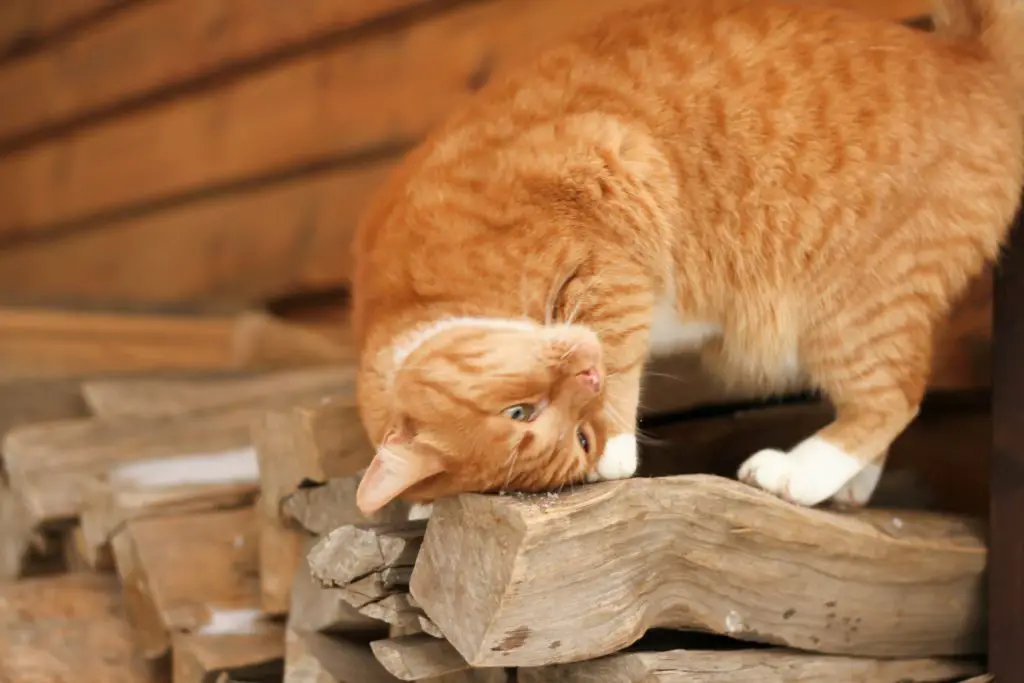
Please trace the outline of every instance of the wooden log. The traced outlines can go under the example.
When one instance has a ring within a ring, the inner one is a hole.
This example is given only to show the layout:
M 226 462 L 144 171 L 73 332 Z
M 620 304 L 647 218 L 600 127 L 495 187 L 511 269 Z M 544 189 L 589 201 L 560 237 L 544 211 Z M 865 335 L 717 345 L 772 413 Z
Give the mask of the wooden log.
M 285 497 L 281 504 L 282 513 L 313 534 L 320 536 L 346 525 L 396 525 L 408 520 L 410 506 L 401 501 L 396 501 L 370 516 L 364 515 L 355 504 L 356 492 L 362 475 L 362 471 L 352 476 L 331 479 L 321 485 L 303 487 Z
M 200 0 L 151 3 L 114 16 L 101 25 L 37 53 L 0 68 L 0 100 L 10 103 L 0 117 L 0 142 L 77 119 L 155 92 L 186 84 L 225 68 L 235 69 L 306 42 L 357 26 L 365 21 L 403 9 L 425 0 L 374 0 L 357 3 L 326 3 L 321 0 L 299 0 L 286 6 L 273 2 L 252 3 L 247 0 L 223 0 L 215 5 Z
M 446 641 L 420 634 L 374 641 L 370 644 L 374 655 L 384 668 L 395 677 L 404 681 L 414 681 L 438 677 L 468 670 L 470 666 L 454 647 Z
M 999 270 L 996 286 L 995 313 L 993 404 L 993 447 L 990 492 L 989 536 L 991 547 L 988 586 L 988 627 L 990 650 L 989 670 L 999 682 L 1019 679 L 1024 669 L 1024 584 L 1024 527 L 1020 524 L 1024 516 L 1024 433 L 1021 429 L 1024 418 L 1024 326 L 1024 213 L 1019 211 L 1013 230 L 1011 244 Z
M 262 617 L 259 607 L 259 589 L 256 574 L 255 514 L 252 509 L 130 520 L 112 541 L 118 572 L 123 584 L 127 611 L 140 652 L 148 658 L 162 657 L 170 648 L 174 634 L 189 633 L 200 635 L 260 634 L 277 628 Z
M 283 673 L 285 629 L 279 625 L 269 625 L 260 633 L 222 634 L 175 634 L 173 638 L 173 683 L 211 683 L 235 676 L 242 680 L 279 680 Z
M 387 630 L 385 625 L 380 621 L 362 614 L 341 594 L 341 589 L 333 588 L 324 588 L 314 581 L 305 556 L 316 539 L 309 538 L 303 548 L 302 558 L 294 576 L 288 615 L 288 627 L 305 632 L 330 632 L 367 635 L 379 635 Z
M 37 46 L 45 40 L 85 20 L 99 15 L 113 7 L 123 4 L 131 0 L 5 0 L 0 6 L 0 59 L 27 48 Z
M 590 661 L 537 668 L 521 668 L 518 673 L 518 683 L 587 683 L 596 681 L 620 683 L 688 683 L 698 679 L 703 683 L 810 683 L 848 681 L 867 683 L 941 683 L 982 670 L 977 662 L 962 660 L 927 658 L 903 660 L 878 660 L 802 653 L 773 649 L 719 651 L 679 650 L 623 653 Z
M 351 238 L 367 197 L 381 184 L 397 155 L 387 154 L 380 160 L 341 167 L 293 179 L 263 184 L 241 191 L 214 195 L 104 222 L 92 229 L 63 231 L 49 238 L 10 244 L 0 250 L 0 291 L 17 291 L 38 301 L 137 302 L 191 302 L 213 297 L 236 302 L 260 302 L 292 293 L 335 287 L 349 282 L 352 271 Z
M 252 408 L 267 409 L 277 406 L 284 406 L 314 397 L 340 393 L 351 393 L 355 370 L 349 367 L 334 367 L 291 370 L 256 374 L 240 377 L 205 379 L 127 379 L 87 381 L 81 385 L 81 392 L 93 414 L 104 419 L 140 419 L 178 417 L 236 408 Z
M 699 475 L 601 483 L 564 495 L 516 496 L 466 495 L 437 502 L 412 575 L 411 594 L 470 664 L 477 666 L 536 666 L 603 656 L 636 641 L 649 627 L 694 629 L 825 653 L 883 657 L 913 657 L 983 652 L 984 646 L 982 586 L 986 555 L 979 525 L 967 519 L 908 512 L 872 511 L 846 515 L 795 506 L 734 481 Z
M 8 433 L 3 443 L 4 462 L 12 487 L 22 501 L 34 526 L 73 518 L 81 513 L 88 482 L 107 473 L 115 466 L 128 462 L 154 461 L 188 455 L 193 459 L 177 461 L 180 466 L 223 453 L 227 458 L 242 459 L 250 442 L 249 426 L 254 414 L 251 410 L 240 409 L 179 420 L 174 419 L 106 422 L 101 420 L 73 420 L 20 427 Z M 173 465 L 162 468 L 159 463 L 152 469 L 133 470 L 149 477 L 171 476 L 171 481 L 182 484 L 202 483 L 203 477 L 218 475 L 204 468 L 191 473 Z
M 352 525 L 338 528 L 319 541 L 307 555 L 313 577 L 325 587 L 347 587 L 357 580 L 392 567 L 409 567 L 415 563 L 426 528 L 426 522 L 408 522 L 400 526 L 362 528 Z
M 290 628 L 286 632 L 285 683 L 393 683 L 397 680 L 380 665 L 366 645 L 349 641 L 339 637 L 321 633 L 305 632 Z
M 625 0 L 525 0 L 516 3 L 498 2 L 468 3 L 399 29 L 284 62 L 252 76 L 160 107 L 150 108 L 7 155 L 0 162 L 0 235 L 27 234 L 136 206 L 298 166 L 418 139 L 487 79 L 490 72 L 576 30 L 580 22 L 622 5 Z M 888 3 L 874 7 L 889 16 L 896 10 Z M 914 16 L 929 11 L 914 1 Z

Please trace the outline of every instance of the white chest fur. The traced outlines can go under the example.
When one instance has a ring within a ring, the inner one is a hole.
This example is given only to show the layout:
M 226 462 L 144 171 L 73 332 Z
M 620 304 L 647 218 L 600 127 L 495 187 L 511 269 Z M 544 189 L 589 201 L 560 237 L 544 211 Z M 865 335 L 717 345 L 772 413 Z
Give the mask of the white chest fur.
M 654 307 L 648 356 L 653 357 L 669 355 L 677 352 L 697 350 L 710 339 L 722 334 L 722 328 L 715 323 L 683 320 L 678 313 L 674 294 L 665 293 L 658 301 Z

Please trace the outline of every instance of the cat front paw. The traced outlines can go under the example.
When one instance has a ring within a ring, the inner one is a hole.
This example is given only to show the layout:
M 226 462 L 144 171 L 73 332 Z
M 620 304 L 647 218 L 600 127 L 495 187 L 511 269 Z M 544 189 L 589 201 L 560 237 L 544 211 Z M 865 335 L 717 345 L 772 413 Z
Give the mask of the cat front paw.
M 808 507 L 818 505 L 836 494 L 864 469 L 864 464 L 838 447 L 819 437 L 810 437 L 788 453 L 772 449 L 762 450 L 750 457 L 741 466 L 737 475 L 740 480 L 791 502 Z
M 624 479 L 634 476 L 638 468 L 638 447 L 635 435 L 629 434 L 621 434 L 609 439 L 595 469 L 587 475 L 587 481 L 591 482 Z

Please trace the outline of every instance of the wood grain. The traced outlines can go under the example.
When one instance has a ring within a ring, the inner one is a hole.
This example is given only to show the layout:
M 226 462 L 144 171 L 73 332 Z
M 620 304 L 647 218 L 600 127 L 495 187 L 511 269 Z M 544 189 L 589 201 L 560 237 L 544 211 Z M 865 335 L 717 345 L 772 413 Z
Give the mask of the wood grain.
M 941 683 L 978 672 L 982 667 L 975 662 L 937 659 L 883 660 L 828 656 L 769 649 L 764 650 L 709 651 L 689 650 L 623 653 L 591 661 L 550 667 L 519 669 L 518 683 L 689 683 L 698 679 L 702 683 L 811 683 L 847 681 L 861 683 Z
M 374 641 L 370 645 L 375 657 L 395 677 L 404 681 L 413 681 L 438 677 L 457 672 L 465 671 L 470 668 L 463 657 L 446 641 L 424 635 L 411 635 Z
M 304 546 L 299 565 L 295 571 L 288 612 L 288 624 L 290 628 L 306 632 L 328 632 L 367 635 L 379 635 L 386 632 L 386 626 L 382 622 L 359 613 L 340 593 L 339 589 L 325 589 L 314 581 L 305 557 L 314 539 L 310 538 Z
M 275 52 L 351 28 L 369 20 L 413 6 L 427 0 L 363 0 L 357 3 L 340 3 L 329 0 L 293 0 L 286 5 L 270 0 L 221 0 L 213 4 L 204 0 L 156 0 L 125 11 L 44 51 L 0 67 L 0 100 L 6 103 L 0 115 L 0 142 L 37 130 L 73 121 L 86 115 L 229 68 L 237 68 Z
M 135 206 L 315 162 L 417 140 L 497 69 L 576 29 L 584 18 L 589 21 L 626 0 L 520 0 L 518 2 L 473 2 L 394 31 L 293 60 L 222 87 L 120 118 L 0 158 L 0 237 L 56 228 L 90 216 L 97 217 L 128 205 Z
M 393 164 L 392 154 L 383 159 L 280 182 L 261 184 L 245 191 L 224 193 L 172 205 L 156 211 L 108 221 L 92 229 L 67 231 L 47 238 L 9 245 L 0 250 L 0 291 L 17 292 L 36 301 L 135 302 L 189 302 L 212 298 L 225 301 L 254 302 L 297 292 L 332 287 L 349 282 L 353 267 L 350 244 L 358 217 L 368 196 L 378 187 Z
M 411 578 L 411 594 L 462 655 L 474 666 L 530 666 L 573 661 L 609 654 L 637 640 L 649 628 L 660 627 L 693 629 L 825 653 L 888 657 L 915 657 L 984 651 L 983 581 L 986 554 L 979 525 L 967 519 L 908 512 L 869 511 L 851 516 L 793 506 L 734 481 L 697 475 L 656 479 L 635 479 L 583 487 L 571 494 L 531 496 L 466 495 L 437 502 Z
M 285 683 L 394 683 L 398 680 L 389 674 L 375 659 L 368 646 L 325 634 L 305 632 L 289 628 L 286 635 Z
M 317 535 L 325 535 L 345 525 L 396 524 L 408 520 L 409 505 L 401 501 L 394 501 L 369 517 L 363 514 L 355 504 L 355 495 L 362 475 L 361 472 L 349 477 L 333 478 L 321 485 L 305 486 L 286 496 L 281 503 L 282 513 L 308 531 Z
M 255 515 L 252 509 L 130 520 L 112 542 L 118 570 L 124 589 L 126 607 L 140 651 L 148 658 L 160 657 L 170 649 L 173 635 L 180 633 L 196 633 L 201 635 L 260 634 L 275 630 L 274 626 L 259 617 Z

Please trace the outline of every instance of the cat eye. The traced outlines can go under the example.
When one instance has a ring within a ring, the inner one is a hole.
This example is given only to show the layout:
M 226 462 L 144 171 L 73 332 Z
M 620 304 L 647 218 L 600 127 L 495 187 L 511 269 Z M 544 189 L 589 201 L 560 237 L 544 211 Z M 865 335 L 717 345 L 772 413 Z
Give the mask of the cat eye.
M 528 422 L 534 418 L 538 411 L 536 405 L 525 403 L 509 406 L 502 412 L 505 416 L 515 421 Z
M 583 448 L 584 452 L 589 453 L 590 451 L 590 444 L 589 440 L 587 436 L 581 428 L 577 428 L 577 439 L 582 448 Z

